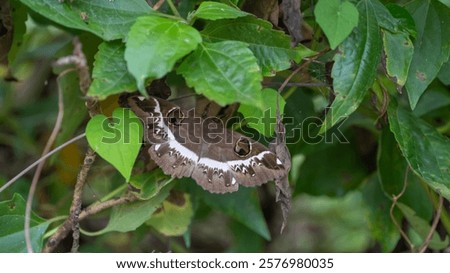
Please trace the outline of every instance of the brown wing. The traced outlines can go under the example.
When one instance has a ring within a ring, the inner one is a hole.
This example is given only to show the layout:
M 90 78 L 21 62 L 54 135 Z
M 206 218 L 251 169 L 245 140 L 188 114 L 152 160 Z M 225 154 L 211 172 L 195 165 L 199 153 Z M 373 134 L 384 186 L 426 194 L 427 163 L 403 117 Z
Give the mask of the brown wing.
M 153 98 L 145 101 L 138 98 L 133 103 L 140 109 L 135 113 L 144 121 L 146 129 L 145 140 L 153 144 L 149 150 L 150 156 L 161 168 L 167 174 L 177 177 L 191 177 L 202 187 L 210 192 L 219 193 L 232 192 L 238 190 L 239 184 L 246 186 L 256 186 L 281 177 L 284 173 L 284 167 L 279 159 L 263 145 L 241 134 L 228 130 L 216 119 L 202 119 L 196 115 L 193 109 L 189 111 L 183 110 L 174 104 L 164 100 Z

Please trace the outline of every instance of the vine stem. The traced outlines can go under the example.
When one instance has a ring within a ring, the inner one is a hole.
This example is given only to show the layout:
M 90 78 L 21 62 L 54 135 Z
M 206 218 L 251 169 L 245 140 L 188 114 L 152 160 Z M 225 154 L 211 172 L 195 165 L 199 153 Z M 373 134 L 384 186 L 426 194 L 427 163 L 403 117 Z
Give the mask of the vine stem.
M 24 225 L 24 230 L 27 252 L 32 253 L 33 251 L 30 232 L 31 212 L 32 207 L 33 199 L 41 173 L 45 164 L 45 160 L 42 160 L 38 165 L 34 174 L 27 199 L 26 205 Z M 64 109 L 63 94 L 61 89 L 58 84 L 58 112 L 56 122 L 51 134 L 42 153 L 42 156 L 45 156 L 51 149 L 61 128 L 63 118 L 64 114 Z
M 424 253 L 428 247 L 428 246 L 430 243 L 435 230 L 436 230 L 437 226 L 439 222 L 443 206 L 443 202 L 444 200 L 442 196 L 443 195 L 439 195 L 439 205 L 437 209 L 436 214 L 431 227 L 426 238 L 425 239 L 423 244 L 419 251 L 420 253 Z
M 413 244 L 410 240 L 407 235 L 403 230 L 400 225 L 395 218 L 394 213 L 394 208 L 395 208 L 397 204 L 399 199 L 402 197 L 406 190 L 408 182 L 409 166 L 407 166 L 405 170 L 404 176 L 403 187 L 400 193 L 396 195 L 393 196 L 393 201 L 390 208 L 390 216 L 392 221 L 399 231 L 401 235 L 408 244 L 411 250 L 415 249 Z

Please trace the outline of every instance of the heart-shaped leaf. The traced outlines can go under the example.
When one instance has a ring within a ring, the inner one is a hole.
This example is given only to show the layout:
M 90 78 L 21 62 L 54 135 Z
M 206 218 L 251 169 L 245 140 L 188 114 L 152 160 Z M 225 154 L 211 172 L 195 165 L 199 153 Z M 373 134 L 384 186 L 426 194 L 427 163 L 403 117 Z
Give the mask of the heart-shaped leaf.
M 334 0 L 326 0 L 328 1 L 321 0 L 317 4 L 314 12 L 318 23 L 323 30 L 329 41 L 331 49 L 335 49 L 345 38 L 349 36 L 354 27 L 356 27 L 358 23 L 358 11 L 354 5 L 348 1 Z
M 128 182 L 131 175 L 131 171 L 139 151 L 143 134 L 143 127 L 142 123 L 134 113 L 128 109 L 118 108 L 113 113 L 112 120 L 103 115 L 94 116 L 89 122 L 86 129 L 86 136 L 90 146 L 104 159 L 113 165 L 124 177 Z

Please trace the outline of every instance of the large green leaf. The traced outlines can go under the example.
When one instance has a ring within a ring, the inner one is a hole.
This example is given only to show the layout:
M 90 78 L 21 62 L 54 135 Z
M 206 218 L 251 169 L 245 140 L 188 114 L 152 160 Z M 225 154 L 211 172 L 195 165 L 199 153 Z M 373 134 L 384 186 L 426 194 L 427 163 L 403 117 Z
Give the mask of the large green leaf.
M 392 197 L 400 194 L 406 182 L 406 188 L 399 201 L 407 205 L 417 213 L 422 218 L 429 221 L 432 217 L 433 207 L 425 190 L 424 192 L 421 182 L 415 174 L 410 172 L 405 178 L 405 175 L 408 165 L 406 160 L 403 156 L 391 131 L 387 128 L 385 128 L 380 135 L 378 149 L 378 157 L 377 162 L 379 179 L 383 190 L 389 198 L 393 198 Z
M 86 135 L 88 142 L 92 149 L 98 153 L 101 157 L 113 165 L 123 176 L 128 182 L 131 175 L 131 171 L 140 149 L 143 135 L 143 126 L 140 120 L 130 109 L 118 108 L 113 112 L 112 121 L 103 115 L 96 115 L 90 120 L 86 128 Z
M 81 0 L 71 1 L 49 0 L 19 0 L 32 10 L 44 16 L 57 23 L 70 28 L 83 30 L 91 32 L 105 40 L 112 40 L 125 38 L 131 26 L 138 17 L 151 13 L 152 10 L 145 0 L 117 0 L 113 1 L 95 0 Z
M 14 194 L 13 198 L 10 200 L 0 202 L 0 252 L 27 252 L 24 230 L 25 212 L 26 202 L 19 194 Z M 33 213 L 32 212 L 30 223 L 30 234 L 33 251 L 40 252 L 43 244 L 43 237 L 49 223 L 44 220 Z
M 104 42 L 99 46 L 99 50 L 95 56 L 94 66 L 92 76 L 93 80 L 88 92 L 88 96 L 94 96 L 100 99 L 104 99 L 111 95 L 121 93 L 125 91 L 134 91 L 137 89 L 135 80 L 132 75 L 128 72 L 126 63 L 124 58 L 125 48 L 125 44 L 119 41 L 115 41 L 111 42 Z
M 236 18 L 251 15 L 247 13 L 235 8 L 225 4 L 216 2 L 205 1 L 201 3 L 197 10 L 194 12 L 193 17 L 204 19 L 213 20 L 223 19 Z
M 354 27 L 356 27 L 358 23 L 358 11 L 354 5 L 350 1 L 332 0 L 319 0 L 314 10 L 317 22 L 323 30 L 329 41 L 331 49 L 334 49 L 350 34 Z
M 428 1 L 416 0 L 406 7 L 411 14 L 415 21 L 417 29 L 417 36 L 414 42 L 414 53 L 406 83 L 406 87 L 411 108 L 414 109 L 421 96 L 428 86 L 438 74 L 442 66 L 448 59 L 450 55 L 450 9 L 438 1 Z
M 261 84 L 262 76 L 256 59 L 245 43 L 234 41 L 226 41 L 217 43 L 202 43 L 195 52 L 187 57 L 179 67 L 177 71 L 185 77 L 188 86 L 195 88 L 196 92 L 201 94 L 223 106 L 229 104 L 238 102 L 244 104 L 250 104 L 257 107 L 262 108 L 263 106 L 261 91 Z
M 320 131 L 322 133 L 355 111 L 363 99 L 368 89 L 372 86 L 381 55 L 381 37 L 377 19 L 374 8 L 369 0 L 363 0 L 358 3 L 358 9 L 360 14 L 358 27 L 354 29 L 350 36 L 339 46 L 339 51 L 336 55 L 332 71 L 335 99 L 331 105 L 332 109 L 327 115 Z
M 241 112 L 247 122 L 246 125 L 255 129 L 260 133 L 268 137 L 272 136 L 274 132 L 276 123 L 277 95 L 279 102 L 279 108 L 281 115 L 284 111 L 285 102 L 283 98 L 281 97 L 277 91 L 269 88 L 262 90 L 263 111 L 261 108 L 254 107 L 254 105 L 246 104 L 242 104 L 239 108 L 239 112 Z
M 400 106 L 393 100 L 389 105 L 388 110 L 390 128 L 394 135 L 404 156 L 408 162 L 411 168 L 416 174 L 420 176 L 435 190 L 441 194 L 446 198 L 450 200 L 450 140 L 437 132 L 436 129 L 417 117 L 411 112 Z
M 244 42 L 248 44 L 250 49 L 256 57 L 260 67 L 264 76 L 273 76 L 277 71 L 281 71 L 290 68 L 292 60 L 298 63 L 305 57 L 311 56 L 316 53 L 301 45 L 295 48 L 291 48 L 291 38 L 283 32 L 272 29 L 272 25 L 267 21 L 252 17 L 245 17 L 229 20 L 219 20 L 208 23 L 202 33 L 205 40 L 216 42 L 220 41 L 233 40 Z
M 126 45 L 125 56 L 128 66 L 128 71 L 135 77 L 139 91 L 145 94 L 145 82 L 148 78 L 153 79 L 162 77 L 172 70 L 175 62 L 196 48 L 201 41 L 201 37 L 198 31 L 194 28 L 181 21 L 177 21 L 157 16 L 147 16 L 138 18 L 135 24 L 131 27 Z

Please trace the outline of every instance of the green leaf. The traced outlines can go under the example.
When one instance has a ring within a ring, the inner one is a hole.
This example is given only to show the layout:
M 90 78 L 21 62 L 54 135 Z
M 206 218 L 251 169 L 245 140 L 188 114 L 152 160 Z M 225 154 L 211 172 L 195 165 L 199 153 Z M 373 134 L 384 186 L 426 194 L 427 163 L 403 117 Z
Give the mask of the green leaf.
M 290 68 L 292 60 L 298 63 L 304 58 L 317 53 L 301 45 L 294 48 L 291 47 L 291 38 L 283 32 L 272 29 L 272 25 L 267 21 L 252 17 L 244 17 L 231 20 L 220 20 L 208 23 L 202 33 L 205 40 L 216 42 L 230 40 L 245 42 L 249 45 L 249 49 L 252 51 L 256 58 L 264 76 L 273 76 L 277 71 L 281 71 Z
M 230 19 L 235 18 L 251 15 L 251 14 L 242 11 L 225 4 L 216 2 L 205 1 L 201 3 L 197 10 L 194 12 L 193 17 L 210 20 L 226 19 Z
M 382 31 L 383 35 L 383 39 L 384 49 L 386 56 L 386 69 L 389 76 L 395 78 L 398 85 L 404 86 L 408 75 L 409 69 L 413 54 L 414 48 L 408 34 L 404 33 L 392 33 L 388 31 Z
M 150 219 L 145 223 L 150 226 L 166 236 L 181 236 L 187 231 L 191 221 L 193 215 L 193 211 L 189 195 L 181 193 L 172 193 L 162 204 L 161 209 L 154 213 Z
M 129 109 L 117 108 L 113 113 L 111 121 L 105 115 L 97 115 L 92 118 L 87 125 L 86 130 L 86 135 L 88 142 L 92 149 L 96 151 L 100 156 L 114 166 L 128 182 L 131 175 L 131 171 L 140 149 L 143 135 L 143 125 L 139 118 Z
M 13 198 L 10 200 L 0 202 L 0 252 L 7 253 L 27 252 L 25 240 L 24 227 L 26 202 L 20 195 L 14 194 Z M 32 212 L 30 223 L 30 234 L 33 251 L 40 252 L 43 244 L 43 238 L 44 234 L 50 222 L 47 222 L 33 213 Z
M 404 204 L 398 202 L 397 207 L 401 210 L 405 217 L 408 221 L 413 229 L 417 232 L 420 237 L 424 240 L 427 238 L 429 231 L 430 233 L 431 228 L 427 220 L 425 220 L 418 216 L 416 214 L 413 210 Z M 428 247 L 435 250 L 441 250 L 447 247 L 450 241 L 448 236 L 445 236 L 445 239 L 443 240 L 440 239 L 440 235 L 435 230 L 432 236 Z
M 327 115 L 321 128 L 320 133 L 324 132 L 356 110 L 363 99 L 368 89 L 373 83 L 381 55 L 381 37 L 376 15 L 374 9 L 369 0 L 363 0 L 358 3 L 358 9 L 360 14 L 358 27 L 354 29 L 350 36 L 339 46 L 339 52 L 335 55 L 332 73 L 335 96 L 336 96 L 331 106 L 332 110 Z
M 379 179 L 383 189 L 387 196 L 391 198 L 401 193 L 406 183 L 406 188 L 398 201 L 407 205 L 411 208 L 423 219 L 430 220 L 433 212 L 433 207 L 429 199 L 427 192 L 423 190 L 423 186 L 417 176 L 409 171 L 406 177 L 407 179 L 405 182 L 405 175 L 408 165 L 406 160 L 401 153 L 393 134 L 388 128 L 385 128 L 380 135 L 378 149 L 378 157 L 377 162 Z
M 279 99 L 280 113 L 283 113 L 284 111 L 285 102 L 282 96 L 274 89 L 267 88 L 262 91 L 263 110 L 260 108 L 254 107 L 254 105 L 244 104 L 240 105 L 239 110 L 243 115 L 247 125 L 255 129 L 260 133 L 264 135 L 269 137 L 273 135 L 275 129 L 276 121 L 277 95 Z
M 171 189 L 174 184 L 172 183 L 160 189 L 157 195 L 150 199 L 116 206 L 113 208 L 110 219 L 107 225 L 104 229 L 91 234 L 92 235 L 100 235 L 105 233 L 114 231 L 123 232 L 133 231 L 134 230 L 143 224 L 152 217 L 153 213 L 160 207 L 162 202 L 168 197 Z
M 241 187 L 238 191 L 228 194 L 221 195 L 213 194 L 203 190 L 192 182 L 191 183 L 194 190 L 192 194 L 200 198 L 208 205 L 213 208 L 221 211 L 230 216 L 254 232 L 258 234 L 268 241 L 271 237 L 260 206 L 256 189 Z
M 137 175 L 132 176 L 129 183 L 138 190 L 137 196 L 138 194 L 139 199 L 144 200 L 148 200 L 155 197 L 160 191 L 164 187 L 174 179 L 169 176 L 165 175 L 162 170 L 158 168 L 149 173 L 144 173 Z
M 334 49 L 349 36 L 354 27 L 358 26 L 358 11 L 354 5 L 351 2 L 338 0 L 319 0 L 314 10 L 317 22 L 323 30 L 329 41 L 331 49 Z
M 128 69 L 135 79 L 138 87 L 141 93 L 145 94 L 145 81 L 149 78 L 153 79 L 157 78 L 161 78 L 172 69 L 175 63 L 181 58 L 196 48 L 201 41 L 201 36 L 197 30 L 183 22 L 155 16 L 145 16 L 137 19 L 135 24 L 131 27 L 126 45 L 125 56 L 128 65 Z
M 390 126 L 390 130 L 394 133 L 395 137 L 404 156 L 408 162 L 412 170 L 418 175 L 422 177 L 429 186 L 449 200 L 450 200 L 450 140 L 440 134 L 431 126 L 415 116 L 409 111 L 399 106 L 393 99 L 388 108 L 388 114 Z
M 184 76 L 189 87 L 194 87 L 196 92 L 201 94 L 223 106 L 237 102 L 244 104 L 250 104 L 254 106 L 262 108 L 263 104 L 261 92 L 261 84 L 262 76 L 256 59 L 245 43 L 234 41 L 225 41 L 217 43 L 204 43 L 192 54 L 188 56 L 178 68 L 177 73 L 181 74 Z
M 393 222 L 390 216 L 390 208 L 392 204 L 392 200 L 387 197 L 381 186 L 377 175 L 371 175 L 367 182 L 361 187 L 361 190 L 363 195 L 363 199 L 367 206 L 369 212 L 366 219 L 368 226 L 373 238 L 380 244 L 381 250 L 383 252 L 392 252 L 396 246 L 400 238 L 400 234 L 398 229 Z M 393 211 L 397 223 L 401 223 L 402 219 L 402 215 L 396 210 Z
M 411 65 L 406 83 L 406 88 L 411 107 L 411 109 L 414 109 L 421 96 L 428 86 L 438 74 L 443 64 L 449 59 L 450 53 L 450 30 L 448 26 L 450 25 L 450 9 L 438 1 L 419 1 L 414 2 L 407 6 L 408 11 L 412 14 L 416 24 L 418 32 L 414 44 L 414 54 L 412 60 Z
M 115 41 L 111 42 L 104 42 L 99 46 L 99 50 L 95 56 L 94 66 L 92 76 L 93 80 L 88 92 L 88 96 L 94 96 L 101 100 L 111 95 L 121 93 L 125 91 L 133 92 L 137 89 L 135 80 L 132 75 L 128 71 L 126 62 L 124 58 L 125 46 L 121 41 Z
M 57 23 L 69 28 L 88 31 L 100 37 L 105 40 L 112 40 L 125 38 L 131 26 L 138 17 L 151 13 L 152 10 L 145 0 L 117 0 L 113 1 L 95 0 L 60 1 L 56 0 L 42 0 L 38 1 L 32 0 L 19 0 L 32 10 Z

